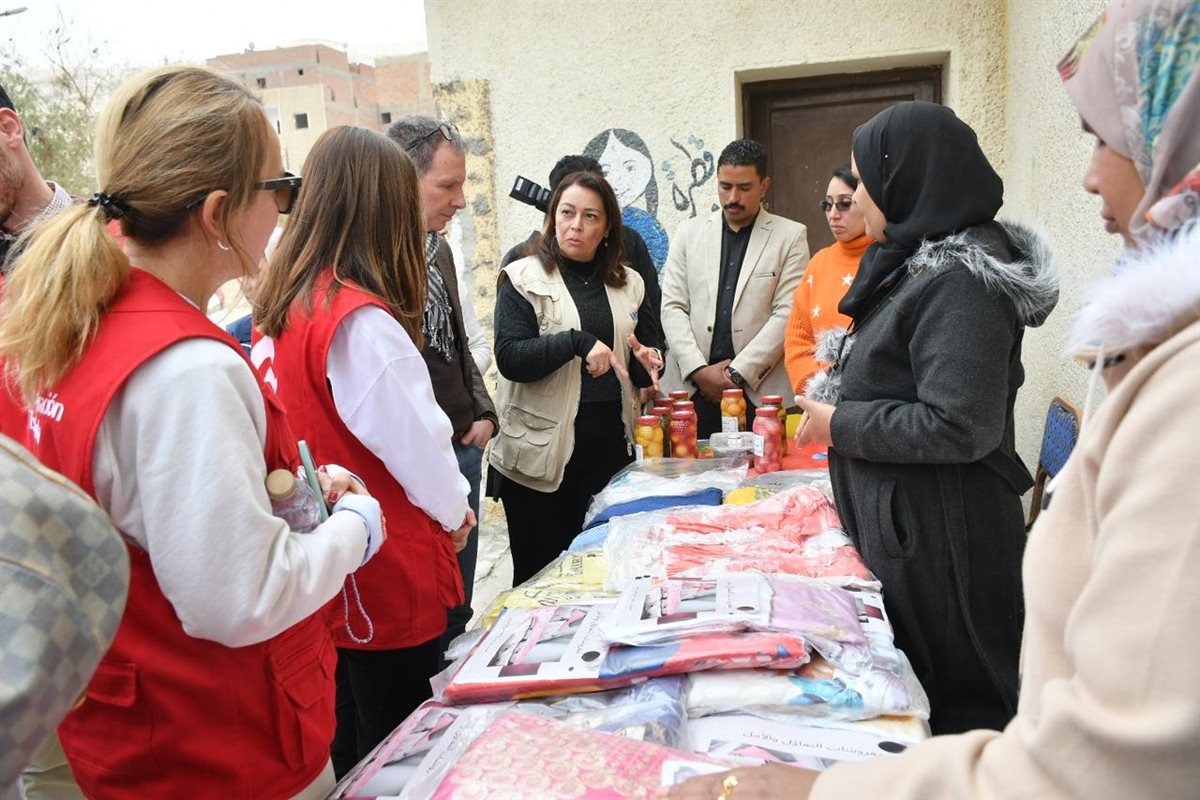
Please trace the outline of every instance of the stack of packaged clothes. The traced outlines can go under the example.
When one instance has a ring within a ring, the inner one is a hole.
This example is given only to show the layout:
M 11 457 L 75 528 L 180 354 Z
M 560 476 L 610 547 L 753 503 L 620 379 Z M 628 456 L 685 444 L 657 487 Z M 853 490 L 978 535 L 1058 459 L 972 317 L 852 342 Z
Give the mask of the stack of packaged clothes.
M 481 624 L 452 646 L 453 665 L 434 680 L 435 698 L 422 706 L 336 787 L 330 798 L 652 797 L 657 788 L 703 772 L 771 761 L 820 770 L 839 760 L 887 757 L 928 736 L 928 702 L 905 656 L 896 648 L 878 584 L 845 534 L 829 497 L 827 474 L 816 469 L 749 476 L 743 464 L 666 460 L 639 462 L 617 476 L 593 502 L 585 529 L 570 550 L 525 584 L 503 594 L 482 614 Z

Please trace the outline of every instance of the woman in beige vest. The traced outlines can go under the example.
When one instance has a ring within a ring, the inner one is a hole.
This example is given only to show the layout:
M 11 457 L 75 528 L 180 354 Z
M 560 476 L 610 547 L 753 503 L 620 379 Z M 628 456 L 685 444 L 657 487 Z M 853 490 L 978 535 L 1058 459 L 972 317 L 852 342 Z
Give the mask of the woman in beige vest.
M 505 267 L 499 278 L 494 324 L 500 430 L 490 449 L 489 495 L 500 499 L 505 507 L 514 567 L 514 585 L 524 582 L 557 556 L 580 531 L 588 500 L 631 460 L 632 423 L 636 410 L 635 387 L 655 386 L 662 359 L 651 336 L 643 282 L 637 273 L 623 264 L 620 209 L 610 185 L 601 177 L 587 172 L 565 177 L 553 195 L 543 232 L 533 254 Z

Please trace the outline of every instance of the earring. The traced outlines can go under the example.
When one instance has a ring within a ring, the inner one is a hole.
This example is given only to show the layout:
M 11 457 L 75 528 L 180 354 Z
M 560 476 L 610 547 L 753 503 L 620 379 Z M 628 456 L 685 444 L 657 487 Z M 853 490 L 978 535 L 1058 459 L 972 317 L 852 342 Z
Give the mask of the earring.
M 218 239 L 217 243 L 220 250 L 228 252 L 231 251 L 231 247 L 223 243 L 222 241 Z

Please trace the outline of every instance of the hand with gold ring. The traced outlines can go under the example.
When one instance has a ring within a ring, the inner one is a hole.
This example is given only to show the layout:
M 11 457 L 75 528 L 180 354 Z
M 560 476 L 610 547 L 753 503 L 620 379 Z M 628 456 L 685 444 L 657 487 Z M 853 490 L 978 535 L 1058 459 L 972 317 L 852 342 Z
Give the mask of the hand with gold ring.
M 814 771 L 776 764 L 760 767 L 742 768 L 729 772 L 698 776 L 670 787 L 658 789 L 657 797 L 672 800 L 781 800 L 806 800 L 814 783 L 820 774 Z

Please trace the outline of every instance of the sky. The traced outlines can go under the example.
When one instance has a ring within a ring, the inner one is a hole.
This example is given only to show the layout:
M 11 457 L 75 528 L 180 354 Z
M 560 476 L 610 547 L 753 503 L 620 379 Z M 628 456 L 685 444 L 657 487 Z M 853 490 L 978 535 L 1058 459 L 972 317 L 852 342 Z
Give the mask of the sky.
M 16 51 L 32 73 L 45 68 L 49 63 L 45 52 L 51 39 L 47 32 L 59 26 L 59 12 L 66 21 L 72 45 L 82 54 L 97 47 L 99 61 L 119 66 L 150 66 L 179 61 L 201 62 L 215 55 L 241 52 L 252 45 L 259 50 L 320 40 L 348 50 L 352 60 L 369 60 L 379 56 L 418 52 L 426 49 L 424 0 L 282 0 L 204 0 L 198 3 L 175 0 L 0 0 L 0 14 L 24 6 L 25 12 L 0 17 L 0 42 Z

